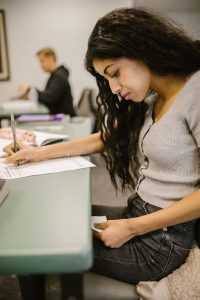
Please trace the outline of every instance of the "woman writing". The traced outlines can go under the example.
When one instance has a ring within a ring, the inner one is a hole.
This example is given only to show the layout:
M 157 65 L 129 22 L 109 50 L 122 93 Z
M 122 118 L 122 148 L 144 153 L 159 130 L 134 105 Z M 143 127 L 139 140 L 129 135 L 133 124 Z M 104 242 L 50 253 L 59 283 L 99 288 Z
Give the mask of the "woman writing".
M 121 208 L 93 206 L 93 215 L 106 215 L 108 221 L 97 226 L 104 231 L 95 234 L 94 245 L 94 263 L 93 270 L 102 274 L 127 282 L 135 284 L 142 280 L 158 280 L 170 273 L 184 262 L 194 242 L 194 228 L 196 219 L 200 216 L 200 160 L 199 156 L 200 136 L 200 47 L 199 41 L 194 41 L 183 32 L 167 21 L 149 12 L 139 9 L 130 8 L 116 10 L 106 15 L 97 22 L 90 36 L 85 61 L 86 68 L 96 79 L 99 90 L 98 101 L 98 116 L 100 132 L 78 140 L 42 147 L 34 148 L 22 146 L 20 151 L 13 154 L 10 146 L 4 150 L 10 155 L 7 159 L 8 163 L 36 161 L 60 157 L 89 154 L 101 152 L 106 161 L 107 167 L 116 190 L 120 186 L 123 191 L 127 187 L 132 189 L 134 193 L 128 200 L 127 206 Z

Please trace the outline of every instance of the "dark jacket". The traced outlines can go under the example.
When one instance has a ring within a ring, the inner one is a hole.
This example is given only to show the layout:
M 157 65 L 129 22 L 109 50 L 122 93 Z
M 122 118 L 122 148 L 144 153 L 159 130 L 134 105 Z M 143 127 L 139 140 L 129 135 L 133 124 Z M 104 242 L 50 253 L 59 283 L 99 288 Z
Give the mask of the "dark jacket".
M 69 71 L 63 66 L 58 67 L 53 73 L 51 73 L 50 77 L 48 80 L 44 91 L 41 91 L 37 90 L 38 94 L 38 98 L 39 102 L 45 105 L 49 110 L 50 114 L 53 114 L 62 113 L 70 115 L 71 117 L 75 116 L 75 113 L 73 105 L 73 99 L 72 97 L 70 85 L 68 79 L 69 75 Z

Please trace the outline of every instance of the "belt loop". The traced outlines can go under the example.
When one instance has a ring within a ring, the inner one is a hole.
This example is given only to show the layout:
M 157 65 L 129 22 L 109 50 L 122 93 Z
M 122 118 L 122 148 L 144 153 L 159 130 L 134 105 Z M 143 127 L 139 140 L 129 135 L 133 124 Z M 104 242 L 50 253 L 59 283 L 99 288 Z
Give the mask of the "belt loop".
M 144 202 L 143 205 L 142 204 L 144 211 L 145 209 L 146 214 L 150 214 L 149 213 L 146 207 L 147 203 L 148 202 Z

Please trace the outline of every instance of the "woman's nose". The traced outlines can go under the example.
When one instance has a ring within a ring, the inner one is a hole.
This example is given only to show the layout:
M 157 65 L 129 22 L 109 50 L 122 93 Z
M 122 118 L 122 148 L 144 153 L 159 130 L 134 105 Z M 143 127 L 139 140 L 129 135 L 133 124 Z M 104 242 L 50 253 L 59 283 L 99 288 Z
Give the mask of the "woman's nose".
M 113 94 L 117 94 L 120 93 L 121 87 L 117 82 L 109 82 L 110 88 Z

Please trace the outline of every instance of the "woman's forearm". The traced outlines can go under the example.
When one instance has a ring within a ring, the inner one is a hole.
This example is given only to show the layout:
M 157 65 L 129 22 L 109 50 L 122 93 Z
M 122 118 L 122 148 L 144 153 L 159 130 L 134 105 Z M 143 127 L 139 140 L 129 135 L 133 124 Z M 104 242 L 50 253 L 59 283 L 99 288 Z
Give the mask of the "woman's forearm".
M 130 219 L 128 220 L 130 228 L 133 232 L 133 233 L 137 235 L 141 235 L 161 228 L 170 226 L 188 221 L 195 219 L 200 217 L 200 189 L 199 189 L 193 193 L 170 206 L 153 213 L 136 218 Z
M 102 152 L 103 150 L 103 142 L 102 142 L 100 137 L 100 133 L 95 133 L 83 138 L 77 140 L 65 142 L 47 146 L 41 147 L 38 149 L 40 153 L 41 159 L 48 159 L 62 157 L 68 156 L 68 157 L 80 155 L 84 155 Z

